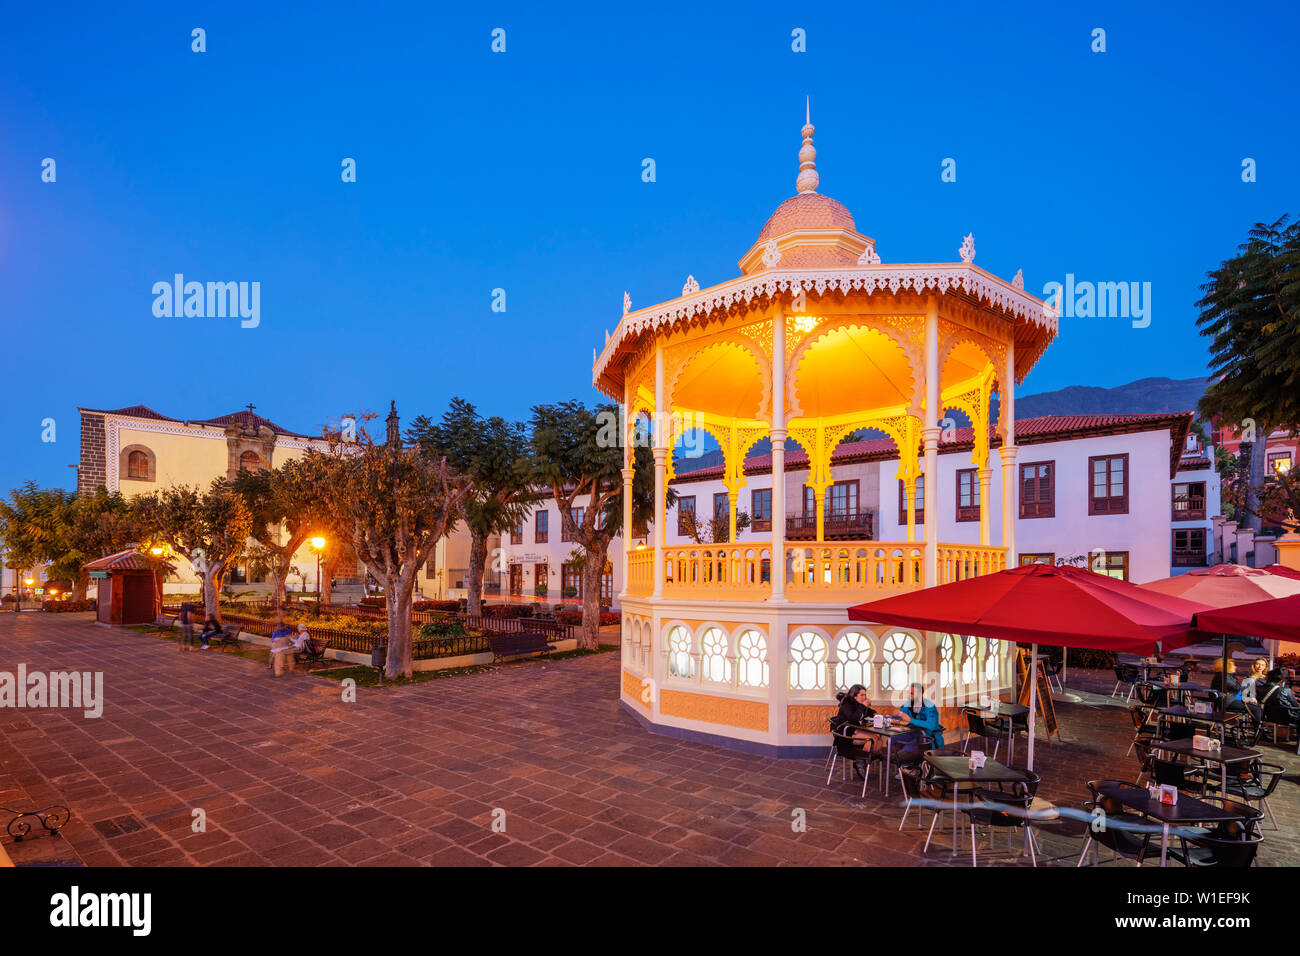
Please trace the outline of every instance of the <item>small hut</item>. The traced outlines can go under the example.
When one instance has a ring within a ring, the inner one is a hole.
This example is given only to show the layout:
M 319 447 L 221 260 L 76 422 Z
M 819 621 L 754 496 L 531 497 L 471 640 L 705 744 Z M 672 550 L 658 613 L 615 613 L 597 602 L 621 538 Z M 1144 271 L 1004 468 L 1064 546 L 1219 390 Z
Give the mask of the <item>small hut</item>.
M 165 563 L 132 548 L 90 562 L 84 566 L 98 586 L 98 622 L 116 626 L 151 623 L 156 620 L 161 610 L 161 588 L 163 576 L 173 568 Z

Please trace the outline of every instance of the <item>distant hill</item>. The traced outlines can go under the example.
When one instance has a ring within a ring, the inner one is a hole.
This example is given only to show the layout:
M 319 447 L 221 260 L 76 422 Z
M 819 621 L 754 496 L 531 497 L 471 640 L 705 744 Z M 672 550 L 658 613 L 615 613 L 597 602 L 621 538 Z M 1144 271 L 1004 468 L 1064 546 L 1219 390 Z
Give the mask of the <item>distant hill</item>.
M 1162 377 L 1151 377 L 1111 388 L 1087 386 L 1070 386 L 1054 391 L 1016 397 L 1016 414 L 1019 419 L 1044 415 L 1153 413 L 1194 411 L 1207 386 L 1208 380 L 1204 378 L 1173 379 Z

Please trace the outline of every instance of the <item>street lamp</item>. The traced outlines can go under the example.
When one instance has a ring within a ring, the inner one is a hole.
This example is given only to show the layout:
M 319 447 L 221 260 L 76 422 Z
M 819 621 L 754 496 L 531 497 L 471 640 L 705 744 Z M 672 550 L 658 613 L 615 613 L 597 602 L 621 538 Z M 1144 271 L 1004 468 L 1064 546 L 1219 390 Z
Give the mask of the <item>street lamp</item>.
M 317 573 L 316 577 L 317 591 L 317 598 L 315 605 L 314 616 L 319 616 L 321 603 L 323 594 L 321 572 L 321 553 L 326 543 L 325 538 L 318 536 L 310 539 L 310 544 L 316 553 L 317 565 Z

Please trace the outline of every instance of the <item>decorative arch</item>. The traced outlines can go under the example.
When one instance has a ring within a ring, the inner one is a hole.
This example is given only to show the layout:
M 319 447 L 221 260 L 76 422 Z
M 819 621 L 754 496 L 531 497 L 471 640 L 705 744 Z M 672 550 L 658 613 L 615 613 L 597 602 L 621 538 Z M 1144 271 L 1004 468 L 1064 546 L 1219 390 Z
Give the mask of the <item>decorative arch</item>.
M 737 681 L 740 687 L 767 688 L 770 682 L 769 644 L 767 633 L 761 628 L 751 624 L 745 624 L 736 628 L 732 636 L 732 645 L 735 649 Z
M 693 681 L 697 675 L 697 661 L 695 636 L 689 625 L 681 621 L 669 621 L 664 626 L 664 637 L 668 676 Z
M 677 343 L 665 351 L 665 401 L 669 408 L 677 407 L 677 391 L 681 377 L 688 368 L 710 353 L 736 349 L 744 353 L 757 367 L 759 378 L 759 402 L 753 410 L 752 419 L 770 421 L 771 371 L 771 365 L 746 336 L 737 336 L 725 330 L 713 335 Z
M 834 658 L 835 690 L 845 690 L 854 684 L 861 684 L 869 690 L 874 687 L 873 674 L 878 636 L 873 630 L 860 626 L 850 626 L 842 629 L 836 634 L 834 642 Z
M 788 684 L 789 691 L 808 693 L 826 690 L 828 681 L 828 664 L 831 644 L 828 633 L 824 629 L 814 626 L 804 626 L 788 638 L 787 658 L 789 663 Z
M 919 409 L 923 396 L 923 378 L 924 360 L 922 345 L 908 316 L 880 316 L 868 314 L 857 314 L 828 317 L 817 324 L 815 328 L 806 334 L 794 349 L 786 363 L 786 398 L 789 419 L 801 417 L 804 413 L 799 401 L 797 386 L 799 369 L 811 348 L 832 332 L 857 328 L 879 332 L 895 343 L 903 352 L 908 362 L 911 373 L 911 404 Z
M 118 472 L 119 480 L 136 480 L 152 482 L 156 481 L 156 456 L 152 449 L 142 444 L 130 444 L 121 449 L 119 455 L 119 468 Z
M 730 635 L 724 626 L 716 622 L 707 622 L 701 626 L 699 640 L 701 677 L 704 682 L 730 685 L 733 681 L 733 646 Z

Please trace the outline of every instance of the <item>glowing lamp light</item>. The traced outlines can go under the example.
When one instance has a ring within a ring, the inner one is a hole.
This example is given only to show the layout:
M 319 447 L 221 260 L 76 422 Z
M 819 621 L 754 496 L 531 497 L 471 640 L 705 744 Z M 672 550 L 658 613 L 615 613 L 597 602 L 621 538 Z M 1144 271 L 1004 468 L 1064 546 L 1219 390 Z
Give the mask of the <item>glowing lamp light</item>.
M 58 589 L 50 588 L 48 593 L 52 596 L 57 596 L 59 592 Z
M 647 546 L 644 542 L 641 542 L 636 545 L 636 550 L 640 551 L 641 550 L 646 550 Z
M 33 578 L 26 578 L 24 583 L 29 587 L 35 583 Z
M 319 550 L 323 549 L 326 542 L 323 537 L 314 537 L 309 541 L 314 549 Z
M 155 556 L 162 556 L 164 549 L 160 546 L 155 546 L 150 549 L 151 554 Z

